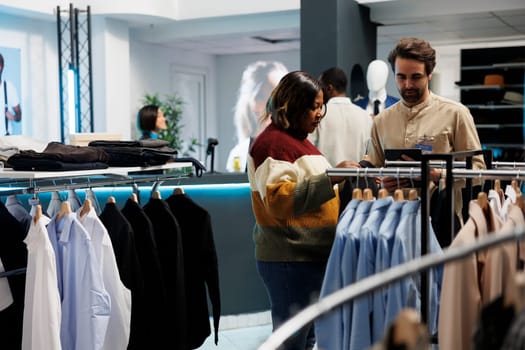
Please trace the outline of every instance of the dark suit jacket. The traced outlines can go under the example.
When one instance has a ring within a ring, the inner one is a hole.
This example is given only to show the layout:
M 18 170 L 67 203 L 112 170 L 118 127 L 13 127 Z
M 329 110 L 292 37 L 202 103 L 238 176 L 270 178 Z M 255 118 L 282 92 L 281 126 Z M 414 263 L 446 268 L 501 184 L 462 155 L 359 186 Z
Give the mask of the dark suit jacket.
M 162 199 L 150 198 L 143 208 L 152 223 L 154 236 L 157 244 L 163 277 L 167 293 L 168 309 L 170 316 L 166 321 L 166 325 L 171 332 L 173 348 L 182 350 L 189 349 L 187 342 L 187 319 L 185 281 L 185 272 L 181 232 L 177 220 L 173 215 L 168 206 Z
M 365 97 L 356 101 L 353 101 L 353 103 L 366 110 L 369 102 L 369 97 Z M 399 101 L 399 99 L 395 97 L 388 95 L 387 96 L 385 103 L 386 108 L 387 108 Z
M 26 234 L 25 230 L 15 217 L 10 214 L 5 205 L 0 200 L 0 258 L 6 272 L 21 268 L 27 268 L 27 249 L 23 240 Z M 1 278 L 7 278 L 13 299 L 13 303 L 5 309 L 0 312 L 0 328 L 2 336 L 0 342 L 2 349 L 20 349 L 22 339 L 23 313 L 25 293 L 25 274 L 19 274 Z
M 132 318 L 132 322 L 138 319 L 139 325 L 132 325 L 133 329 L 130 338 L 128 350 L 157 349 L 163 349 L 167 344 L 172 344 L 172 338 L 165 325 L 165 320 L 173 316 L 167 312 L 167 303 L 166 294 L 156 242 L 153 235 L 153 227 L 151 222 L 140 205 L 129 198 L 122 209 L 122 213 L 132 226 L 134 233 L 139 263 L 144 282 L 144 299 L 139 299 L 138 306 L 136 299 L 132 312 L 136 312 L 140 315 Z
M 218 341 L 218 330 L 220 315 L 220 296 L 218 266 L 210 215 L 205 209 L 201 207 L 185 194 L 174 194 L 165 200 L 177 219 L 181 229 L 184 252 L 184 264 L 185 268 L 189 339 L 191 347 L 196 348 L 200 346 L 210 334 L 209 317 L 206 290 L 208 291 L 213 311 L 215 341 L 216 345 Z

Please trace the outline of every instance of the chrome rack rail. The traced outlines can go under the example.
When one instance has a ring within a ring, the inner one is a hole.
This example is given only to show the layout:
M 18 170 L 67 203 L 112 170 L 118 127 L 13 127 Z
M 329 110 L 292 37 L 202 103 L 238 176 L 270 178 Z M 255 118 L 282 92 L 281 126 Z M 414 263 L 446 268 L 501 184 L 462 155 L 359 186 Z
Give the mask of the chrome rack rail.
M 19 171 L 3 169 L 0 173 L 0 186 L 7 186 L 0 189 L 0 196 L 16 194 L 32 194 L 40 192 L 48 192 L 58 190 L 65 190 L 95 187 L 117 186 L 121 185 L 143 183 L 149 183 L 184 177 L 188 177 L 193 175 L 193 164 L 190 162 L 175 162 L 157 166 L 141 167 L 113 167 L 102 169 L 71 171 Z M 157 170 L 168 170 L 173 171 L 163 174 L 141 174 L 129 175 L 132 173 Z

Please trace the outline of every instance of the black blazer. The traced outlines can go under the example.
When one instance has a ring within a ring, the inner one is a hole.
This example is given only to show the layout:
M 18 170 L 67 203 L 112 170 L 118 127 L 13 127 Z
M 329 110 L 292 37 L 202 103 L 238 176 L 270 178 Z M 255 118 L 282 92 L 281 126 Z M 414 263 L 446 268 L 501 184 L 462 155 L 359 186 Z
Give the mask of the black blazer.
M 184 260 L 186 283 L 186 290 L 188 314 L 188 325 L 191 347 L 198 348 L 210 334 L 208 303 L 206 291 L 208 291 L 213 311 L 215 338 L 215 345 L 218 341 L 218 329 L 221 309 L 220 298 L 218 266 L 210 215 L 207 210 L 201 207 L 185 194 L 173 194 L 166 201 L 179 223 L 181 229 L 184 252 Z
M 143 208 L 152 223 L 154 236 L 159 254 L 167 296 L 169 317 L 165 322 L 172 335 L 174 349 L 178 349 L 182 350 L 189 349 L 187 342 L 187 317 L 183 251 L 180 229 L 177 220 L 173 215 L 168 206 L 162 199 L 150 198 Z
M 134 300 L 135 305 L 132 305 L 132 312 L 139 313 L 132 318 L 132 330 L 128 350 L 135 349 L 139 350 L 146 349 L 163 349 L 166 344 L 170 344 L 172 339 L 165 326 L 165 319 L 171 317 L 167 311 L 167 303 L 166 294 L 157 247 L 153 234 L 153 227 L 151 222 L 140 205 L 132 200 L 128 199 L 121 211 L 125 218 L 129 221 L 134 233 L 139 264 L 143 278 L 144 284 L 144 296 L 138 300 Z
M 0 258 L 6 272 L 17 269 L 27 267 L 27 249 L 24 240 L 26 233 L 22 225 L 7 209 L 3 202 L 0 201 Z M 23 313 L 25 293 L 25 274 L 19 274 L 1 278 L 7 278 L 13 299 L 13 303 L 5 309 L 0 312 L 0 330 L 2 330 L 2 338 L 0 341 L 2 348 L 9 349 L 20 349 L 22 339 Z

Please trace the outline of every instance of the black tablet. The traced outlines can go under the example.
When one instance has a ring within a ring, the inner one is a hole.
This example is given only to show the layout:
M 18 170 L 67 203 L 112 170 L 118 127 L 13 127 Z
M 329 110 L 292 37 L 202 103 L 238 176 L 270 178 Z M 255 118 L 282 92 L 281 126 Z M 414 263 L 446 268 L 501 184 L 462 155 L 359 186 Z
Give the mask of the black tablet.
M 407 148 L 405 149 L 385 149 L 385 159 L 390 161 L 394 161 L 403 160 L 400 155 L 404 154 L 412 159 L 417 161 L 421 160 L 421 153 L 422 155 L 421 149 L 415 148 Z

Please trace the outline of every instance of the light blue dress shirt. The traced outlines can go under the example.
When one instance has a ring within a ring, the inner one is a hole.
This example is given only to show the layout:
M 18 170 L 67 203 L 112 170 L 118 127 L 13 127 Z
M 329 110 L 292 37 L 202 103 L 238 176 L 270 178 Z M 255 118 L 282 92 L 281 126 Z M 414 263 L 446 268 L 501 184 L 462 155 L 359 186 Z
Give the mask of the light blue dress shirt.
M 86 189 L 85 193 L 86 195 L 86 199 L 89 199 L 91 202 L 93 208 L 98 216 L 101 214 L 102 210 L 95 193 L 92 189 Z
M 68 196 L 67 200 L 70 204 L 71 210 L 75 212 L 76 211 L 81 207 L 82 207 L 82 204 L 75 190 L 71 189 L 69 190 L 68 191 Z
M 407 262 L 421 255 L 421 223 L 420 200 L 415 201 L 410 201 L 405 204 L 402 210 L 400 221 L 396 230 L 392 252 L 391 267 Z M 420 311 L 421 307 L 420 280 L 420 276 L 412 276 L 390 285 L 388 289 L 386 313 L 385 319 L 387 326 L 395 319 L 402 308 L 410 307 Z M 442 266 L 429 270 L 430 282 L 429 284 L 431 292 L 429 296 L 430 308 L 430 314 L 428 318 L 429 329 L 435 334 L 437 329 L 439 306 L 439 299 L 441 291 L 442 272 Z M 429 241 L 430 253 L 438 253 L 442 251 L 431 225 L 429 225 L 428 240 Z
M 375 272 L 375 254 L 376 250 L 378 233 L 382 222 L 389 207 L 393 201 L 392 197 L 387 197 L 373 201 L 368 217 L 359 234 L 359 251 L 356 274 L 356 282 L 374 274 Z M 372 325 L 373 295 L 369 294 L 356 299 L 353 304 L 350 344 L 350 349 L 360 350 L 369 348 L 372 344 L 372 334 L 371 329 Z
M 6 200 L 5 205 L 10 214 L 18 220 L 22 225 L 26 233 L 29 231 L 30 224 L 32 218 L 29 213 L 21 203 L 16 195 L 9 195 Z
M 101 273 L 89 235 L 76 218 L 75 212 L 63 216 L 60 220 L 56 221 L 56 214 L 47 227 L 50 240 L 55 252 L 57 263 L 57 272 L 59 293 L 61 298 L 62 314 L 60 336 L 63 349 L 86 350 L 97 350 L 102 347 L 107 329 L 111 307 L 110 298 L 104 287 Z
M 356 209 L 361 201 L 357 199 L 352 199 L 347 205 L 341 214 L 336 229 L 336 233 L 328 261 L 320 294 L 321 298 L 330 294 L 340 289 L 344 286 L 342 281 L 341 264 L 346 237 L 346 233 L 355 213 Z M 320 349 L 333 349 L 342 350 L 343 329 L 342 312 L 341 308 L 336 308 L 331 312 L 315 321 L 315 329 L 317 344 Z
M 394 201 L 389 207 L 384 219 L 379 230 L 377 241 L 375 269 L 375 273 L 380 273 L 390 268 L 391 258 L 391 253 L 393 245 L 395 232 L 399 222 L 402 209 L 406 201 Z M 386 329 L 385 324 L 385 320 L 387 293 L 387 289 L 386 288 L 373 292 L 373 313 L 372 340 L 375 344 L 383 338 Z
M 47 214 L 51 217 L 53 217 L 59 212 L 61 207 L 62 199 L 59 192 L 54 190 L 51 194 L 51 198 L 48 204 L 47 211 L 46 209 Z
M 368 217 L 371 206 L 372 207 L 373 201 L 362 201 L 357 208 L 352 221 L 348 229 L 341 264 L 343 287 L 355 282 L 356 278 L 357 262 L 359 251 L 359 234 L 362 226 Z M 347 302 L 342 306 L 343 320 L 343 338 L 342 349 L 349 349 L 350 345 L 351 328 L 353 308 L 353 302 Z

